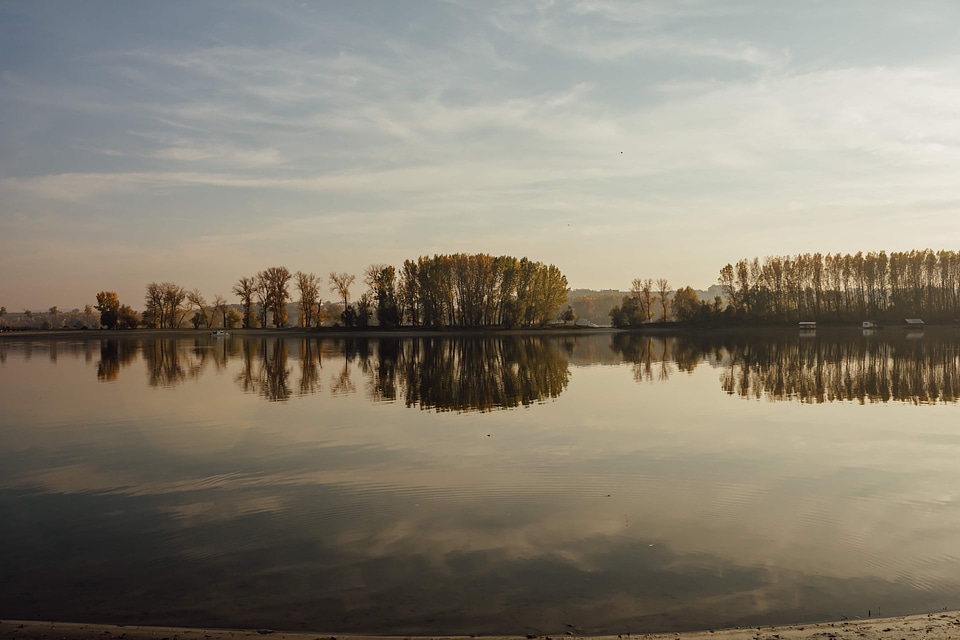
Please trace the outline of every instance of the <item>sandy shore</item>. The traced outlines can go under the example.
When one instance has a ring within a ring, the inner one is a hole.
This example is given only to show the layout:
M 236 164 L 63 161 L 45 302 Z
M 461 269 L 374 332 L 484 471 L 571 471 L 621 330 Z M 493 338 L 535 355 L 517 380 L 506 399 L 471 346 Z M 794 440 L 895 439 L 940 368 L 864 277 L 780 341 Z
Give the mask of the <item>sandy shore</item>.
M 622 636 L 593 636 L 593 640 L 718 640 L 791 640 L 812 639 L 835 640 L 941 640 L 960 638 L 960 612 L 953 611 L 922 615 L 775 627 L 761 627 L 681 633 L 646 634 Z M 392 636 L 335 635 L 320 633 L 294 633 L 260 629 L 203 629 L 168 627 L 126 626 L 51 622 L 4 620 L 0 622 L 0 640 L 251 640 L 256 639 L 285 640 L 383 640 Z M 569 633 L 561 636 L 488 636 L 489 640 L 523 640 L 535 638 L 542 640 L 560 640 L 571 637 Z M 444 638 L 464 638 L 464 636 L 435 636 L 437 640 Z

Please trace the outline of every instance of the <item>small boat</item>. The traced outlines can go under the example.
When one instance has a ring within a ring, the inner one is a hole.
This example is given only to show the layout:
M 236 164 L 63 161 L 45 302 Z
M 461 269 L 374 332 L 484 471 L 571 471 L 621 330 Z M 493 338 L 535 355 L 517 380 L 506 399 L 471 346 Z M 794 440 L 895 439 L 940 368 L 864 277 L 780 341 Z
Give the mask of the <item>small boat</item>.
M 216 330 L 218 331 L 211 332 L 211 336 L 219 338 L 222 337 L 230 337 L 230 333 L 222 330 Z

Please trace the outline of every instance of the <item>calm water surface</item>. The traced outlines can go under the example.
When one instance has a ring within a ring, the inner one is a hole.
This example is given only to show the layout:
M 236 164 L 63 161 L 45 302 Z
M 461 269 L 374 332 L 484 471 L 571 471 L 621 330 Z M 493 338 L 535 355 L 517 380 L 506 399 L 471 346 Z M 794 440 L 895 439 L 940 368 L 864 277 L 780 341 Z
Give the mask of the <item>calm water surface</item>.
M 689 339 L 605 334 L 574 338 L 334 340 L 259 338 L 0 340 L 0 617 L 152 624 L 262 627 L 339 632 L 445 633 L 621 633 L 836 619 L 960 608 L 960 344 L 956 332 L 912 336 L 892 329 L 872 336 L 800 337 L 793 333 Z

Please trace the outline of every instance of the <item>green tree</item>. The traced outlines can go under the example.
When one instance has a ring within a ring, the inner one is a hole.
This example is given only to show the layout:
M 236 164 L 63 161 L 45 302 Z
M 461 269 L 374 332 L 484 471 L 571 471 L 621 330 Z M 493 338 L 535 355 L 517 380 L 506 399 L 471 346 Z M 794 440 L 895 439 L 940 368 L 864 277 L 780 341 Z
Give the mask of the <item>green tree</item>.
M 647 321 L 646 314 L 640 298 L 634 295 L 623 296 L 621 305 L 613 307 L 608 314 L 614 327 L 619 328 L 623 328 L 640 326 Z
M 400 325 L 401 321 L 400 307 L 397 294 L 396 271 L 392 266 L 380 264 L 373 264 L 368 267 L 365 273 L 365 281 L 372 292 L 376 305 L 376 312 L 378 323 L 382 326 L 390 328 Z
M 111 291 L 101 291 L 96 295 L 97 303 L 95 307 L 100 313 L 100 324 L 110 329 L 115 329 L 119 321 L 120 303 L 116 293 Z
M 225 307 L 223 323 L 224 328 L 228 328 L 232 329 L 240 326 L 243 321 L 241 313 L 232 307 Z
M 372 314 L 372 300 L 371 295 L 367 292 L 365 292 L 359 296 L 355 305 L 356 309 L 356 325 L 365 328 L 369 325 Z
M 674 295 L 672 304 L 674 317 L 681 322 L 693 322 L 699 318 L 702 306 L 695 290 L 688 286 L 677 290 Z
M 134 309 L 127 305 L 120 305 L 118 312 L 118 326 L 122 329 L 136 329 L 140 322 L 140 317 Z

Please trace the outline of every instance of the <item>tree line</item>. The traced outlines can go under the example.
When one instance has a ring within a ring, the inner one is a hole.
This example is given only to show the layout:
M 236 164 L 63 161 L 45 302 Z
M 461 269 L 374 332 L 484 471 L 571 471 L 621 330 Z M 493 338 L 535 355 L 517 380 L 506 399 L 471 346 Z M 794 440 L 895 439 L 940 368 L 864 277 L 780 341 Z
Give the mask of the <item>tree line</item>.
M 805 320 L 838 323 L 866 320 L 900 321 L 910 316 L 943 323 L 960 317 L 960 252 L 924 250 L 904 252 L 858 252 L 854 254 L 804 254 L 744 259 L 720 269 L 718 281 L 724 294 L 711 301 L 702 300 L 690 286 L 673 292 L 665 279 L 635 279 L 630 292 L 609 314 L 615 327 L 633 327 L 659 320 L 663 322 L 671 320 L 692 324 L 765 324 L 791 323 Z
M 566 277 L 555 266 L 509 256 L 478 254 L 428 255 L 405 261 L 400 268 L 372 263 L 362 274 L 365 287 L 351 303 L 355 274 L 331 272 L 325 281 L 336 300 L 321 301 L 324 277 L 274 266 L 239 280 L 232 288 L 240 303 L 233 306 L 219 293 L 209 304 L 198 289 L 189 290 L 172 282 L 152 282 L 147 285 L 142 314 L 119 302 L 116 292 L 102 290 L 96 296 L 101 325 L 110 328 L 181 328 L 187 323 L 197 327 L 287 327 L 294 309 L 298 326 L 308 328 L 332 322 L 350 327 L 473 327 L 496 326 L 511 328 L 541 326 L 556 319 L 568 293 Z M 666 279 L 635 278 L 629 293 L 608 313 L 614 327 L 633 327 L 656 322 L 676 321 L 691 324 L 776 324 L 810 320 L 839 323 L 862 320 L 897 321 L 913 316 L 938 323 L 960 318 L 960 252 L 928 250 L 842 254 L 819 253 L 744 259 L 720 268 L 718 281 L 723 295 L 705 301 L 689 286 L 674 290 Z M 42 324 L 54 329 L 68 319 L 53 306 Z M 86 313 L 69 315 L 70 326 L 86 325 Z M 569 307 L 563 317 L 570 320 L 574 311 Z M 0 324 L 7 310 L 0 307 Z
M 82 309 L 63 310 L 56 306 L 52 306 L 46 311 L 33 311 L 25 308 L 22 312 L 8 312 L 6 306 L 0 306 L 0 331 L 17 330 L 29 330 L 38 329 L 42 330 L 65 329 L 81 329 L 99 325 L 98 315 L 93 306 L 88 304 Z
M 951 320 L 960 316 L 960 253 L 925 249 L 906 252 L 876 252 L 849 254 L 809 254 L 747 259 L 721 268 L 719 282 L 736 317 L 751 320 L 793 321 L 804 319 L 850 321 L 872 318 L 883 320 L 901 320 L 907 317 L 921 317 L 934 321 Z
M 556 266 L 521 258 L 480 254 L 452 254 L 406 260 L 399 270 L 387 264 L 371 264 L 362 276 L 365 287 L 351 303 L 351 290 L 356 280 L 355 274 L 331 272 L 326 280 L 330 291 L 337 298 L 323 303 L 320 297 L 324 279 L 316 274 L 299 271 L 292 273 L 284 266 L 271 267 L 237 281 L 231 290 L 239 302 L 237 309 L 218 293 L 209 304 L 198 289 L 189 290 L 173 282 L 152 282 L 146 285 L 143 313 L 139 314 L 120 302 L 115 291 L 102 291 L 96 295 L 101 324 L 108 328 L 182 328 L 187 322 L 195 327 L 287 327 L 290 323 L 290 305 L 295 305 L 297 325 L 307 329 L 330 321 L 349 327 L 365 327 L 375 324 L 385 328 L 405 326 L 430 328 L 499 326 L 508 328 L 542 326 L 554 320 L 567 297 L 567 279 Z

